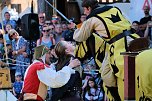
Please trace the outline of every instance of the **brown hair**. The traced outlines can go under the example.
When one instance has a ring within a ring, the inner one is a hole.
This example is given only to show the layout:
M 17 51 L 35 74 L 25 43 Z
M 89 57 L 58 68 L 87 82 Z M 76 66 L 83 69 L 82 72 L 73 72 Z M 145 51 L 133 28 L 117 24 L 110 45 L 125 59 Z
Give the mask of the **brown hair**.
M 65 41 L 61 41 L 57 43 L 55 47 L 55 52 L 58 58 L 58 61 L 56 65 L 56 69 L 57 71 L 63 68 L 64 66 L 68 65 L 69 62 L 72 56 L 73 55 L 66 54 L 65 49 L 66 51 L 66 48 L 63 42 Z
M 82 8 L 83 7 L 89 8 L 89 6 L 92 10 L 98 7 L 99 7 L 98 2 L 97 0 L 83 0 L 82 4 Z

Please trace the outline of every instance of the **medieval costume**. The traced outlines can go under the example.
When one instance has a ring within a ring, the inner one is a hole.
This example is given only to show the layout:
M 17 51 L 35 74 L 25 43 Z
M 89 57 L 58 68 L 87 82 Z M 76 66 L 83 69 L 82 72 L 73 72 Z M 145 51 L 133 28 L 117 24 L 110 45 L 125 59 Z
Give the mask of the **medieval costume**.
M 67 84 L 62 87 L 52 89 L 52 94 L 51 101 L 59 101 L 57 100 L 64 101 L 81 101 L 81 94 L 82 80 L 80 76 L 81 72 L 81 68 L 82 67 L 78 66 L 73 69 L 75 69 L 79 70 L 74 73 L 76 74 L 72 74 L 70 78 L 70 79 Z M 56 71 L 58 71 L 62 69 L 62 67 L 69 65 L 70 62 L 72 58 L 74 59 L 73 55 L 75 47 L 73 46 L 74 45 L 65 41 L 62 41 L 58 43 L 57 44 L 55 48 L 55 52 L 58 58 L 58 61 L 56 65 L 55 63 Z
M 34 61 L 28 68 L 25 73 L 23 89 L 22 88 L 23 98 L 25 100 L 29 100 L 29 101 L 33 100 L 44 101 L 46 97 L 47 93 L 47 86 L 50 86 L 52 88 L 56 88 L 61 87 L 66 84 L 69 80 L 72 73 L 75 73 L 75 71 L 71 68 L 68 66 L 64 66 L 61 70 L 57 72 L 54 70 L 52 69 L 55 67 L 51 67 L 54 65 L 49 66 L 49 65 L 45 63 L 45 60 L 51 57 L 47 57 L 51 54 L 48 54 L 48 48 L 47 48 L 43 45 L 35 48 L 34 56 L 35 60 Z
M 104 84 L 106 82 L 105 86 L 106 85 L 108 85 L 109 88 L 110 86 L 109 90 L 111 89 L 112 92 L 111 93 L 113 96 L 115 100 L 120 101 L 122 99 L 124 99 L 124 85 L 123 81 L 124 77 L 124 67 L 123 56 L 119 53 L 127 51 L 127 46 L 128 46 L 130 41 L 137 37 L 139 37 L 138 35 L 133 33 L 131 29 L 131 25 L 128 20 L 124 17 L 119 9 L 115 7 L 109 6 L 99 7 L 97 1 L 95 0 L 90 1 L 84 0 L 83 4 L 82 5 L 84 8 L 89 9 L 89 7 L 92 7 L 92 9 L 89 15 L 87 16 L 87 20 L 83 22 L 81 28 L 76 30 L 73 37 L 75 41 L 81 42 L 86 40 L 91 36 L 93 32 L 97 34 L 103 38 L 106 42 L 108 44 L 106 48 L 108 55 L 105 56 L 107 56 L 104 60 L 104 65 L 101 67 L 110 67 L 112 71 L 115 75 L 114 75 L 116 79 L 115 82 L 111 83 L 112 82 L 108 83 L 108 79 L 104 78 L 104 75 L 102 75 L 103 80 Z M 88 4 L 85 5 L 86 2 L 90 2 L 94 3 L 93 6 L 87 5 Z M 116 94 L 115 91 L 117 91 L 117 85 L 119 94 Z

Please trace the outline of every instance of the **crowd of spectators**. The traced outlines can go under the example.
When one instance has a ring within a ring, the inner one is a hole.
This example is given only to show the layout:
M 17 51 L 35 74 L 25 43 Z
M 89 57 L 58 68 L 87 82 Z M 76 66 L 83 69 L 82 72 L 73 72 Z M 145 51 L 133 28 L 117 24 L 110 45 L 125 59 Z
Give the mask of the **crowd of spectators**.
M 5 18 L 3 21 L 3 25 L 5 32 L 3 36 L 1 32 L 0 35 L 0 57 L 5 63 L 4 52 L 5 54 L 4 47 L 4 40 L 2 39 L 5 39 L 7 48 L 9 63 L 9 67 L 11 70 L 11 75 L 13 86 L 13 93 L 18 99 L 23 83 L 23 79 L 25 71 L 29 65 L 30 63 L 30 53 L 29 44 L 28 40 L 24 39 L 19 32 L 16 31 L 17 25 L 16 21 L 10 20 L 10 16 L 9 12 L 5 12 L 4 16 Z M 74 29 L 72 28 L 68 22 L 64 21 L 62 21 L 60 16 L 54 15 L 52 15 L 52 19 L 46 19 L 46 17 L 45 13 L 40 13 L 38 14 L 39 22 L 40 38 L 36 41 L 36 45 L 34 46 L 44 45 L 53 50 L 51 51 L 54 52 L 53 49 L 56 44 L 57 43 L 62 40 L 69 41 L 74 41 L 73 38 Z M 96 71 L 97 70 L 94 61 L 83 66 L 84 71 L 83 74 L 82 83 L 83 97 L 85 101 L 102 101 L 104 98 L 104 92 L 101 85 L 102 85 L 102 80 L 101 78 Z M 152 16 L 149 14 L 150 8 L 146 6 L 144 9 L 145 17 L 141 18 L 141 20 L 139 21 L 133 21 L 132 23 L 132 27 L 137 34 L 141 37 L 144 37 L 148 38 L 150 43 L 150 47 L 152 47 L 152 34 L 151 30 L 152 26 Z M 83 13 L 80 18 L 80 22 L 77 26 L 77 28 L 80 28 L 82 24 L 85 20 L 87 16 Z M 55 53 L 51 53 L 54 54 L 54 58 L 50 61 L 52 62 L 56 62 Z M 94 70 L 93 73 L 89 71 Z M 2 23 L 0 27 L 2 28 Z M 48 98 L 49 100 L 49 95 Z

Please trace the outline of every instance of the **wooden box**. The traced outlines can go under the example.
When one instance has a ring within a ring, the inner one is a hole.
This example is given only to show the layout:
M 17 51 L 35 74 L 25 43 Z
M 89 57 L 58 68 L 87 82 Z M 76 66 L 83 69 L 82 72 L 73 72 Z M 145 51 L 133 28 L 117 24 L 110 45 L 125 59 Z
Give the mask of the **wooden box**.
M 9 68 L 0 68 L 0 89 L 10 89 L 12 87 L 11 83 L 10 70 Z

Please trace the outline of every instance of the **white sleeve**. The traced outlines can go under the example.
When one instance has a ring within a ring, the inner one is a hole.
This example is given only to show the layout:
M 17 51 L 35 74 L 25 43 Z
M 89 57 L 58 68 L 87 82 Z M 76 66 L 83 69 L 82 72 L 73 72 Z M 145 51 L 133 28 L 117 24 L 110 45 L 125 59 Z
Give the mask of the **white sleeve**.
M 103 92 L 99 90 L 101 89 L 99 87 L 97 91 L 98 93 L 97 92 L 98 95 L 93 97 L 93 100 L 97 100 L 98 98 L 102 98 L 103 100 Z
M 53 70 L 52 66 L 51 68 L 46 68 L 42 70 L 37 71 L 37 73 L 39 80 L 48 86 L 52 88 L 57 88 L 61 87 L 66 84 L 69 80 L 71 76 L 72 73 L 75 73 L 75 69 L 74 71 L 71 67 L 66 66 L 62 68 L 63 69 L 57 72 L 55 71 L 57 70 Z
M 91 100 L 90 96 L 89 96 L 88 92 L 86 92 L 85 97 L 87 100 Z

